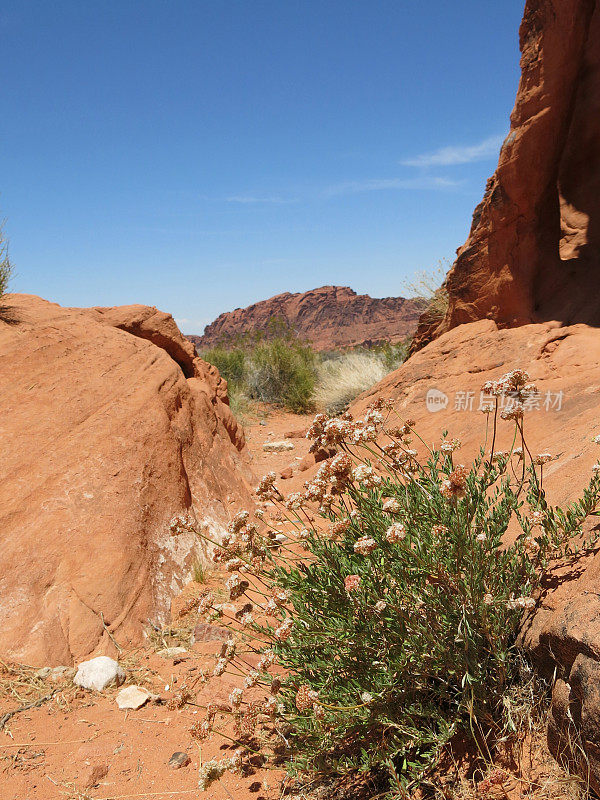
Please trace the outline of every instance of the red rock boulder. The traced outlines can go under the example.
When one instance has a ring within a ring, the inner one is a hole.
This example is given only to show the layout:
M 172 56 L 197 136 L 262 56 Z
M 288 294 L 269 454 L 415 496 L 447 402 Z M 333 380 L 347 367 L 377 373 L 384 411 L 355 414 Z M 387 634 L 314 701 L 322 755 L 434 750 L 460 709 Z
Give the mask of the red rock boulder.
M 215 369 L 199 359 L 170 316 L 143 306 L 103 309 L 67 309 L 33 296 L 7 294 L 0 317 L 0 426 L 3 432 L 0 465 L 0 653 L 3 657 L 36 665 L 68 664 L 90 654 L 114 654 L 109 632 L 123 646 L 141 639 L 147 624 L 168 619 L 170 599 L 189 578 L 193 561 L 202 555 L 203 545 L 192 527 L 211 538 L 219 537 L 232 513 L 249 500 L 249 474 L 243 435 L 227 405 L 226 386 Z

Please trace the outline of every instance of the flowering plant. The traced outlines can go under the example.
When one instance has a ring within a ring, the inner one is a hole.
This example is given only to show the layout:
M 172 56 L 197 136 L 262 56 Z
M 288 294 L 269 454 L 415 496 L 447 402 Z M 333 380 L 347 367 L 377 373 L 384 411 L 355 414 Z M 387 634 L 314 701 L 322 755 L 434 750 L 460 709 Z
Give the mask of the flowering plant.
M 232 522 L 229 536 L 216 548 L 215 557 L 231 574 L 227 584 L 232 601 L 244 600 L 231 621 L 232 639 L 223 649 L 214 674 L 244 672 L 245 688 L 232 701 L 239 744 L 281 749 L 283 740 L 290 771 L 342 772 L 350 768 L 386 767 L 405 788 L 422 779 L 455 734 L 467 735 L 486 756 L 497 732 L 506 685 L 512 680 L 514 646 L 520 615 L 536 605 L 536 592 L 550 560 L 573 551 L 583 523 L 600 499 L 600 477 L 596 470 L 581 498 L 564 511 L 547 504 L 542 472 L 551 455 L 532 456 L 524 434 L 524 401 L 534 389 L 525 373 L 517 369 L 483 389 L 497 401 L 487 420 L 486 442 L 470 468 L 455 462 L 460 442 L 445 435 L 439 447 L 432 449 L 419 437 L 411 420 L 399 420 L 390 401 L 377 401 L 362 419 L 317 415 L 308 433 L 314 448 L 337 448 L 337 455 L 324 463 L 302 493 L 283 498 L 271 473 L 263 478 L 256 493 L 263 504 L 256 523 L 243 511 Z M 494 452 L 500 395 L 512 397 L 511 411 L 503 416 L 515 426 L 511 450 Z M 250 699 L 243 694 L 258 689 L 266 699 Z M 513 541 L 505 541 L 510 524 L 516 529 Z M 224 614 L 223 608 L 212 605 L 212 615 Z

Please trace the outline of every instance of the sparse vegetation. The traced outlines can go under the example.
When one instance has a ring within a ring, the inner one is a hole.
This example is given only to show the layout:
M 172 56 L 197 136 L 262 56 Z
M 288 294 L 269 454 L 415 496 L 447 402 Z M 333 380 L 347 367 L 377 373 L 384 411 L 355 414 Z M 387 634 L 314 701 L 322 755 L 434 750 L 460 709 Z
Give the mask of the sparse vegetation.
M 524 412 L 536 389 L 521 369 L 482 387 L 490 400 L 485 442 L 470 468 L 454 462 L 461 443 L 444 435 L 439 446 L 432 449 L 420 438 L 411 421 L 399 419 L 391 402 L 379 400 L 362 420 L 317 415 L 309 432 L 315 447 L 336 446 L 339 455 L 324 463 L 303 493 L 284 497 L 276 485 L 274 472 L 262 478 L 257 494 L 262 502 L 276 506 L 273 528 L 262 509 L 255 524 L 244 511 L 233 519 L 228 537 L 216 546 L 215 560 L 226 565 L 230 601 L 243 604 L 230 626 L 233 638 L 221 652 L 213 674 L 245 672 L 245 689 L 233 689 L 230 699 L 242 749 L 282 752 L 293 775 L 341 775 L 355 771 L 373 776 L 380 797 L 407 800 L 420 787 L 432 787 L 440 758 L 467 742 L 476 754 L 480 771 L 476 797 L 503 786 L 507 774 L 490 768 L 497 745 L 525 725 L 530 707 L 522 687 L 522 660 L 514 644 L 521 614 L 536 606 L 538 589 L 551 561 L 593 546 L 599 534 L 582 539 L 582 525 L 600 502 L 600 466 L 596 465 L 582 497 L 564 510 L 548 504 L 543 483 L 544 465 L 554 458 L 546 452 L 533 457 L 524 434 Z M 510 451 L 494 451 L 499 415 L 515 429 Z M 264 701 L 246 698 L 246 690 L 262 686 Z M 251 651 L 261 658 L 248 673 L 244 655 Z M 510 543 L 504 539 L 510 524 L 520 532 Z M 207 609 L 213 619 L 221 613 L 216 602 Z M 214 715 L 205 722 L 207 732 L 214 728 Z M 499 397 L 507 401 L 500 415 Z
M 297 339 L 292 332 L 281 320 L 272 319 L 266 337 L 260 334 L 241 337 L 202 353 L 203 358 L 217 367 L 222 375 L 228 382 L 230 401 L 233 411 L 238 414 L 246 412 L 252 399 L 280 405 L 294 412 L 310 411 L 314 407 L 313 396 L 316 378 L 317 359 L 312 349 Z
M 407 342 L 396 344 L 387 343 L 371 348 L 358 348 L 351 350 L 320 355 L 314 398 L 317 410 L 336 415 L 345 411 L 355 398 L 378 382 L 387 374 L 400 366 L 406 358 L 408 349 Z
M 196 582 L 201 584 L 205 584 L 207 579 L 207 567 L 204 561 L 199 557 L 194 560 L 192 567 L 192 579 Z
M 268 337 L 258 336 L 242 337 L 202 353 L 204 359 L 218 368 L 221 374 L 228 382 L 230 404 L 237 417 L 249 413 L 253 399 L 275 404 L 299 413 L 310 411 L 314 409 L 337 413 L 343 410 L 362 392 L 368 389 L 405 360 L 408 349 L 406 343 L 395 344 L 385 343 L 375 347 L 325 353 L 317 353 L 306 343 L 302 343 L 280 321 L 274 320 Z
M 268 341 L 259 342 L 254 348 L 248 364 L 247 379 L 250 396 L 265 402 L 278 403 L 295 412 L 308 412 L 314 407 L 313 397 L 316 379 L 316 356 L 310 347 L 301 343 L 290 335 L 276 337 Z
M 8 249 L 8 243 L 4 233 L 4 225 L 0 223 L 0 297 L 6 293 L 9 283 L 13 273 L 13 268 L 9 258 Z
M 417 272 L 412 280 L 405 281 L 403 285 L 409 296 L 423 297 L 428 302 L 424 313 L 433 319 L 443 319 L 448 309 L 449 300 L 447 291 L 444 284 L 450 265 L 447 259 L 440 259 L 437 266 L 428 270 L 421 270 Z
M 316 407 L 331 414 L 337 414 L 345 410 L 352 401 L 362 392 L 366 390 L 383 378 L 388 371 L 382 359 L 376 354 L 365 352 L 354 352 L 350 351 L 322 361 L 319 366 L 318 381 L 315 393 Z

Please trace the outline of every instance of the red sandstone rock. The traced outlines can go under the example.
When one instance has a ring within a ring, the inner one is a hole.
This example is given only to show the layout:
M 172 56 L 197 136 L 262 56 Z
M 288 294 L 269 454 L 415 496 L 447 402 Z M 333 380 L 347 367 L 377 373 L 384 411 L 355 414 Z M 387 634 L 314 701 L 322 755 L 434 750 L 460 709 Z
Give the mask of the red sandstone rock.
M 266 332 L 270 320 L 274 318 L 282 319 L 304 340 L 309 340 L 315 349 L 322 350 L 388 341 L 395 343 L 403 340 L 414 331 L 424 303 L 419 299 L 407 299 L 399 297 L 378 299 L 365 295 L 358 295 L 352 289 L 345 287 L 325 286 L 305 293 L 284 293 L 244 308 L 222 314 L 206 328 L 203 336 L 192 336 L 188 337 L 200 348 L 207 348 L 240 335 L 257 331 Z
M 306 428 L 291 430 L 284 434 L 284 438 L 291 439 L 302 439 L 306 438 L 306 434 L 308 430 L 307 426 Z
M 201 549 L 191 525 L 217 537 L 234 511 L 249 499 L 247 458 L 243 437 L 226 402 L 226 386 L 215 370 L 196 357 L 192 345 L 180 334 L 170 316 L 142 306 L 107 309 L 66 309 L 33 296 L 9 295 L 3 298 L 8 308 L 0 318 L 0 417 L 2 429 L 2 454 L 0 470 L 0 655 L 36 665 L 70 664 L 89 655 L 116 654 L 104 624 L 121 645 L 139 641 L 150 618 L 158 623 L 168 618 L 170 598 L 190 576 L 192 563 Z
M 437 335 L 457 325 L 488 317 L 505 327 L 555 319 L 565 323 L 582 322 L 597 325 L 600 321 L 600 306 L 597 301 L 597 275 L 600 268 L 600 76 L 600 2 L 596 0 L 527 0 L 520 32 L 522 74 L 511 119 L 511 130 L 501 149 L 497 170 L 488 182 L 483 200 L 475 210 L 470 234 L 448 276 L 449 310 L 441 322 L 425 315 L 420 322 L 413 349 L 417 349 Z

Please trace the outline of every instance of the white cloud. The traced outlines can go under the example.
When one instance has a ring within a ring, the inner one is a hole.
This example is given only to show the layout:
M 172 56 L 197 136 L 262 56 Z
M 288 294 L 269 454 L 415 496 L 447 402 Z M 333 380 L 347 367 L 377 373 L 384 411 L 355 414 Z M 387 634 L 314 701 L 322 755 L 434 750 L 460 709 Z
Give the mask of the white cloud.
M 446 146 L 430 153 L 422 154 L 410 159 L 406 159 L 401 162 L 404 166 L 418 167 L 449 166 L 463 164 L 490 159 L 497 156 L 505 135 L 495 135 L 487 138 L 476 144 L 459 146 Z
M 407 178 L 371 179 L 360 181 L 351 181 L 333 185 L 323 191 L 323 195 L 327 197 L 367 192 L 387 190 L 442 190 L 458 186 L 461 182 L 442 177 L 420 177 L 418 178 Z

